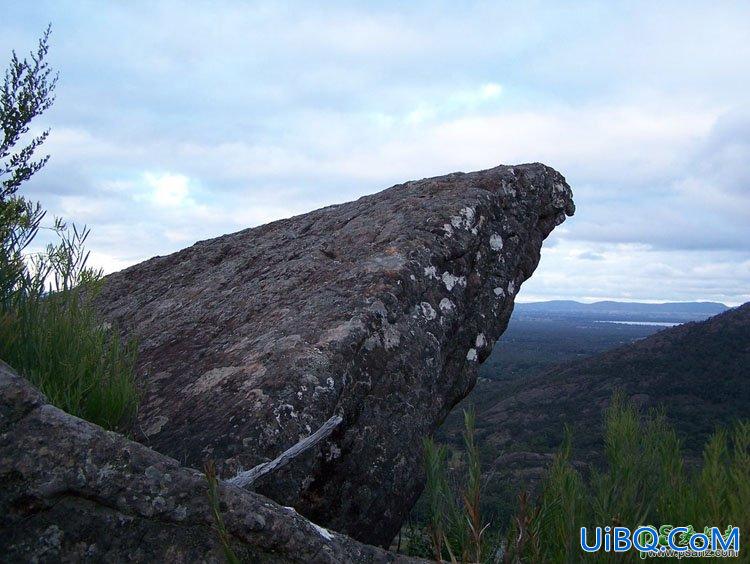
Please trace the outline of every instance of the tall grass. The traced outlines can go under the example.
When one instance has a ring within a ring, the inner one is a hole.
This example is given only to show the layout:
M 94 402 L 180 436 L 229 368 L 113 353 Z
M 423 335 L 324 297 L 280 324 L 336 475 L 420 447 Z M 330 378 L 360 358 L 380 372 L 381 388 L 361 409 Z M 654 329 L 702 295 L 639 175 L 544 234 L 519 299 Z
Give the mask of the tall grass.
M 204 473 L 207 483 L 207 488 L 208 500 L 211 512 L 214 522 L 214 530 L 221 545 L 225 560 L 229 564 L 240 564 L 240 560 L 232 548 L 230 541 L 231 538 L 223 520 L 219 490 L 218 480 L 214 462 L 209 460 L 204 464 Z
M 479 509 L 482 490 L 481 471 L 475 438 L 473 410 L 464 413 L 465 478 L 457 484 L 449 478 L 448 449 L 429 440 L 425 442 L 426 488 L 428 523 L 426 529 L 429 552 L 414 529 L 408 531 L 412 539 L 409 552 L 414 555 L 431 556 L 439 561 L 517 563 L 568 563 L 594 559 L 603 562 L 640 562 L 638 551 L 615 554 L 586 554 L 580 547 L 580 527 L 626 526 L 633 530 L 639 526 L 691 526 L 697 531 L 716 526 L 725 531 L 729 525 L 739 527 L 743 535 L 750 529 L 750 422 L 737 421 L 731 431 L 719 429 L 705 445 L 702 462 L 687 463 L 682 457 L 680 440 L 662 412 L 654 411 L 644 415 L 617 393 L 604 415 L 604 465 L 583 475 L 571 460 L 574 437 L 569 429 L 542 482 L 536 499 L 527 491 L 519 493 L 517 511 L 510 523 L 494 524 L 495 530 L 490 533 Z M 740 561 L 749 561 L 747 548 L 741 547 Z M 500 541 L 499 528 L 505 531 Z
M 45 251 L 27 258 L 21 267 L 2 269 L 4 294 L 0 303 L 0 357 L 36 385 L 47 397 L 51 403 L 70 413 L 112 430 L 125 430 L 137 410 L 138 398 L 135 382 L 135 347 L 133 341 L 122 344 L 116 331 L 101 322 L 90 303 L 93 295 L 99 290 L 101 273 L 85 267 L 88 256 L 83 247 L 89 231 L 68 230 L 59 221 L 55 226 L 61 238 L 58 245 L 49 245 Z M 7 252 L 2 255 L 19 257 L 18 253 Z M 9 273 L 16 279 L 8 279 Z
M 482 478 L 479 451 L 475 436 L 475 410 L 471 408 L 463 412 L 465 428 L 463 436 L 465 450 L 466 478 L 462 484 L 452 484 L 447 477 L 447 448 L 436 444 L 432 439 L 427 439 L 424 445 L 426 476 L 426 494 L 428 502 L 429 519 L 428 532 L 433 557 L 438 561 L 447 560 L 454 562 L 484 562 L 493 552 L 493 541 L 485 534 L 489 525 L 483 518 L 480 507 L 482 487 Z
M 0 357 L 26 377 L 43 392 L 51 403 L 72 414 L 112 430 L 120 430 L 126 427 L 136 410 L 137 398 L 133 377 L 134 371 L 135 349 L 132 344 L 122 345 L 118 336 L 100 323 L 93 309 L 84 303 L 79 291 L 67 290 L 45 296 L 19 300 L 13 309 L 6 313 L 0 325 Z
M 531 509 L 527 493 L 520 496 L 518 514 L 510 526 L 503 562 L 578 562 L 586 557 L 579 545 L 580 527 L 625 526 L 634 529 L 641 525 L 693 526 L 696 532 L 715 525 L 723 530 L 730 524 L 748 532 L 750 525 L 750 422 L 737 422 L 731 433 L 719 429 L 705 446 L 702 465 L 689 469 L 680 452 L 680 441 L 661 412 L 642 417 L 634 406 L 617 394 L 605 415 L 604 448 L 607 462 L 604 470 L 593 471 L 587 480 L 572 466 L 569 438 L 557 454 L 544 482 L 537 504 Z M 597 561 L 640 561 L 637 551 L 616 555 L 596 554 Z M 742 548 L 743 557 L 747 559 L 747 548 Z

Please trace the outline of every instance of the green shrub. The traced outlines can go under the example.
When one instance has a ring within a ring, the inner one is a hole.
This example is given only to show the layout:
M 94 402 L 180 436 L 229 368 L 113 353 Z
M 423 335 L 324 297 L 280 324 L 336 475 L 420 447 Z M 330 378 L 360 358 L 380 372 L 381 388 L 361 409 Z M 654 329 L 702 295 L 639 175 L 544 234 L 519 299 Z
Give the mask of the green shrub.
M 51 403 L 70 413 L 112 430 L 124 430 L 137 409 L 138 397 L 135 382 L 135 346 L 132 341 L 122 345 L 118 334 L 106 324 L 102 324 L 90 302 L 100 283 L 100 273 L 86 268 L 86 254 L 83 247 L 88 231 L 79 232 L 75 227 L 69 231 L 61 228 L 61 244 L 48 246 L 46 252 L 36 256 L 33 274 L 26 272 L 3 302 L 0 312 L 0 357 L 35 384 L 47 397 Z M 52 278 L 52 288 L 45 289 L 45 280 Z
M 738 526 L 742 532 L 750 528 L 750 422 L 737 422 L 732 433 L 731 446 L 727 431 L 718 430 L 705 446 L 702 465 L 689 469 L 680 452 L 680 442 L 675 432 L 666 422 L 663 414 L 654 412 L 642 418 L 636 408 L 616 395 L 605 415 L 605 450 L 607 462 L 604 471 L 593 471 L 586 480 L 570 462 L 570 436 L 558 453 L 542 485 L 541 493 L 535 507 L 530 509 L 527 493 L 520 496 L 518 513 L 510 525 L 504 558 L 504 562 L 577 562 L 589 557 L 602 561 L 640 561 L 637 551 L 614 555 L 601 554 L 585 555 L 578 544 L 580 527 L 625 526 L 632 530 L 641 525 L 693 526 L 698 531 L 707 526 Z M 742 548 L 743 555 L 747 558 L 747 548 Z
M 505 532 L 501 535 L 498 529 L 489 530 L 477 509 L 483 488 L 479 480 L 478 450 L 474 441 L 474 418 L 472 412 L 465 413 L 465 479 L 458 486 L 449 479 L 448 449 L 429 440 L 425 444 L 427 527 L 410 526 L 407 531 L 407 554 L 455 562 L 546 563 L 565 563 L 592 560 L 607 562 L 640 561 L 637 551 L 615 554 L 586 554 L 580 547 L 580 527 L 626 526 L 632 530 L 642 525 L 693 526 L 696 532 L 715 525 L 723 530 L 730 525 L 750 531 L 750 422 L 737 421 L 731 433 L 718 429 L 705 446 L 702 463 L 684 461 L 681 451 L 681 443 L 662 412 L 653 411 L 645 416 L 616 393 L 604 417 L 604 442 L 605 466 L 582 474 L 571 461 L 573 434 L 566 427 L 564 440 L 540 486 L 540 493 L 535 501 L 527 490 L 519 494 L 516 513 L 508 523 L 500 524 Z M 747 559 L 747 548 L 742 547 L 741 558 Z
M 0 120 L 3 125 L 0 140 L 0 357 L 40 388 L 54 405 L 109 429 L 124 430 L 135 413 L 138 398 L 135 383 L 135 348 L 132 343 L 122 344 L 117 332 L 102 324 L 90 303 L 100 284 L 101 272 L 86 267 L 88 254 L 83 247 L 89 231 L 67 226 L 58 217 L 50 229 L 57 242 L 36 253 L 27 252 L 40 230 L 45 213 L 41 206 L 17 195 L 18 188 L 46 165 L 49 156 L 34 160 L 35 151 L 46 141 L 48 130 L 34 137 L 24 146 L 17 148 L 29 135 L 31 121 L 51 106 L 57 78 L 46 63 L 49 33 L 48 28 L 28 61 L 13 54 L 0 91 Z
M 489 523 L 485 522 L 480 507 L 483 487 L 480 460 L 480 455 L 475 436 L 475 410 L 471 408 L 464 412 L 464 437 L 466 476 L 462 484 L 451 484 L 447 476 L 447 448 L 436 444 L 432 439 L 427 439 L 424 444 L 426 479 L 426 495 L 428 506 L 429 523 L 427 529 L 427 535 L 430 540 L 430 554 L 417 554 L 411 550 L 413 555 L 430 556 L 438 560 L 448 559 L 453 562 L 485 562 L 495 554 L 496 538 L 492 535 L 487 534 Z

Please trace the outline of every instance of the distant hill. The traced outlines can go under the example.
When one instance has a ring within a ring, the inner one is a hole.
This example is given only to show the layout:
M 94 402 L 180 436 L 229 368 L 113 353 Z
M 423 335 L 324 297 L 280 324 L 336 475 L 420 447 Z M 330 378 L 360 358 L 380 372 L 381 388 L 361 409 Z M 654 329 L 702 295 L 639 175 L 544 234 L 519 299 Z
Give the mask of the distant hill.
M 701 322 L 691 322 L 661 331 L 651 336 L 605 353 L 554 367 L 534 377 L 500 381 L 482 381 L 468 399 L 477 405 L 477 425 L 484 466 L 494 476 L 488 482 L 488 499 L 496 508 L 511 503 L 521 484 L 535 485 L 563 438 L 565 424 L 570 425 L 574 433 L 574 459 L 582 464 L 597 463 L 602 450 L 601 433 L 603 411 L 616 389 L 623 390 L 628 397 L 644 408 L 663 407 L 669 420 L 677 429 L 689 457 L 697 459 L 707 438 L 718 425 L 727 425 L 737 418 L 750 418 L 750 302 Z M 460 405 L 444 424 L 439 438 L 445 442 L 460 444 Z
M 726 305 L 714 302 L 686 302 L 652 303 L 602 301 L 591 303 L 584 303 L 567 300 L 555 300 L 555 301 L 520 303 L 515 304 L 516 314 L 523 315 L 572 316 L 599 317 L 603 320 L 619 318 L 625 320 L 636 320 L 688 321 L 704 319 L 710 316 L 716 315 L 730 309 Z
M 516 304 L 515 308 L 507 329 L 495 345 L 491 354 L 479 368 L 480 377 L 491 379 L 505 379 L 534 376 L 558 363 L 582 359 L 624 345 L 651 335 L 667 326 L 705 319 L 729 309 L 723 304 L 704 302 L 652 304 L 605 301 L 589 304 L 572 301 L 551 301 Z
M 538 314 L 524 315 L 515 310 L 506 330 L 494 346 L 490 355 L 479 367 L 479 377 L 496 380 L 533 377 L 557 364 L 581 359 L 625 345 L 664 329 L 663 322 L 643 321 L 631 321 L 627 323 L 604 322 L 596 316 L 575 315 L 555 316 Z

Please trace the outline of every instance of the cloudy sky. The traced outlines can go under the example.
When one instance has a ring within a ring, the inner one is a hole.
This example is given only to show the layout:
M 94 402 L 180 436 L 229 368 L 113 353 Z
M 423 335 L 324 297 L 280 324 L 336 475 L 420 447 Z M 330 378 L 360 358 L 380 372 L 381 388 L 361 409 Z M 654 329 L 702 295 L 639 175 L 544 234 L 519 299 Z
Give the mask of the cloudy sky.
M 204 2 L 57 2 L 4 3 L 0 23 L 0 58 L 31 49 L 48 21 L 54 24 L 50 60 L 60 73 L 56 105 L 37 126 L 53 128 L 46 148 L 53 159 L 24 191 L 54 213 L 91 227 L 92 262 L 111 272 L 157 254 L 167 254 L 199 240 L 360 197 L 404 180 L 539 160 L 561 171 L 573 188 L 578 212 L 546 241 L 541 266 L 519 295 L 519 300 L 550 299 L 713 300 L 736 304 L 750 300 L 750 7 L 747 2 L 382 2 L 300 3 Z

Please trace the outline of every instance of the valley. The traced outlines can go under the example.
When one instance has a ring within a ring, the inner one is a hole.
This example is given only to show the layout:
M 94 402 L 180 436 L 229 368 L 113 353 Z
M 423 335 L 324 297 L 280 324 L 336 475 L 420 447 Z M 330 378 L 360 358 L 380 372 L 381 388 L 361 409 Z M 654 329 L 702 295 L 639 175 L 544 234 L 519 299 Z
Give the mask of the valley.
M 566 424 L 573 434 L 573 458 L 582 469 L 600 463 L 602 412 L 617 389 L 645 410 L 664 407 L 669 421 L 678 431 L 689 459 L 697 460 L 705 440 L 717 426 L 748 415 L 750 388 L 746 368 L 750 362 L 750 304 L 731 310 L 720 304 L 676 304 L 671 309 L 661 304 L 618 304 L 607 309 L 549 302 L 545 304 L 517 304 L 507 330 L 479 371 L 480 379 L 473 391 L 450 413 L 436 437 L 453 450 L 452 465 L 458 475 L 462 467 L 463 410 L 473 405 L 477 413 L 477 434 L 485 482 L 482 510 L 496 523 L 505 523 L 514 511 L 518 493 L 525 488 L 534 491 L 564 438 Z M 421 499 L 411 517 L 418 522 L 423 517 L 424 503 Z M 651 323 L 681 323 L 670 328 Z M 628 324 L 608 321 L 608 317 L 628 321 Z M 706 321 L 709 313 L 720 313 Z

